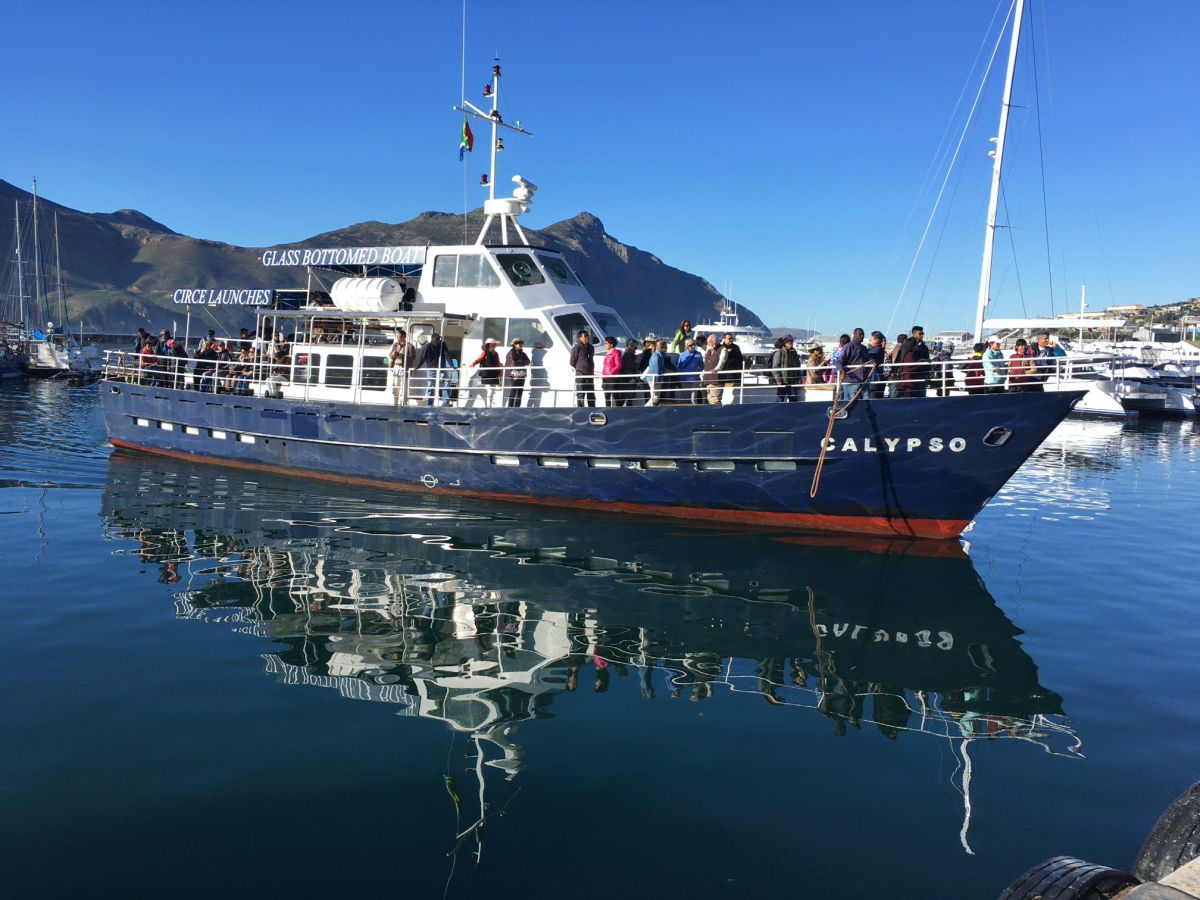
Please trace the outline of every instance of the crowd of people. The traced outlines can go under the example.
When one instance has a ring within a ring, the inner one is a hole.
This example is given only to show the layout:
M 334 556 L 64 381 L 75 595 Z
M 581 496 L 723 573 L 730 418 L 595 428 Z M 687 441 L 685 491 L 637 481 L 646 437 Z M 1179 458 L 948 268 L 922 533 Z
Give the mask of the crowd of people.
M 248 329 L 242 328 L 237 339 L 219 340 L 212 329 L 198 340 L 194 354 L 189 353 L 184 338 L 173 337 L 169 329 L 163 328 L 156 337 L 140 327 L 134 339 L 132 360 L 122 353 L 122 368 L 141 383 L 165 387 L 181 388 L 190 387 L 200 391 L 248 395 L 250 380 L 268 376 L 273 368 L 290 365 L 291 345 L 281 333 L 272 335 L 269 330 L 262 334 L 251 335 Z
M 920 397 L 933 390 L 941 397 L 960 386 L 969 393 L 1040 391 L 1065 352 L 1043 331 L 1032 344 L 1021 338 L 1007 355 L 997 335 L 975 345 L 969 359 L 950 362 L 950 353 L 940 343 L 926 344 L 924 328 L 916 324 L 890 344 L 882 332 L 858 328 L 839 337 L 838 345 L 828 356 L 820 344 L 812 344 L 803 355 L 791 334 L 779 338 L 762 372 L 779 403 L 800 401 L 806 388 L 836 389 L 838 402 L 846 406 L 860 399 Z M 587 329 L 578 330 L 568 359 L 574 374 L 574 403 L 579 407 L 678 404 L 720 404 L 727 399 L 726 389 L 742 385 L 747 363 L 732 333 L 697 335 L 685 319 L 670 341 L 652 336 L 619 344 L 615 337 L 605 337 L 597 373 L 597 350 Z M 244 327 L 236 339 L 219 340 L 211 330 L 198 341 L 194 354 L 165 327 L 156 337 L 139 328 L 135 341 L 136 364 L 124 366 L 144 383 L 247 395 L 251 381 L 291 371 L 291 344 L 284 335 L 265 328 L 253 335 Z M 388 358 L 397 403 L 411 399 L 431 405 L 451 403 L 458 398 L 457 363 L 438 332 L 420 346 L 408 341 L 406 330 L 396 327 Z M 515 336 L 502 359 L 496 338 L 484 339 L 471 365 L 468 405 L 523 406 L 534 368 L 523 338 Z

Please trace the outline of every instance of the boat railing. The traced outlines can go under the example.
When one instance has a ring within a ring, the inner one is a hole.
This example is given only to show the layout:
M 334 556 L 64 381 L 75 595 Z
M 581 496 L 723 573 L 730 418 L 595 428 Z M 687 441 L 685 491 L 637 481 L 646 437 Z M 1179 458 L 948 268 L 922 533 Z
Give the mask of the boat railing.
M 582 375 L 567 367 L 536 366 L 487 368 L 406 368 L 387 365 L 384 357 L 354 360 L 348 365 L 323 364 L 303 353 L 271 360 L 213 359 L 145 355 L 131 351 L 109 350 L 104 354 L 104 377 L 109 380 L 212 393 L 288 397 L 303 400 L 342 400 L 356 403 L 394 405 L 571 407 L 578 405 L 612 406 L 812 401 L 832 402 L 840 369 L 827 363 L 775 369 L 767 367 L 718 371 L 676 371 Z M 1008 357 L 985 367 L 980 359 L 956 359 L 846 367 L 842 372 L 843 400 L 862 396 L 872 400 L 1062 389 L 1106 376 L 1105 369 L 1112 357 Z

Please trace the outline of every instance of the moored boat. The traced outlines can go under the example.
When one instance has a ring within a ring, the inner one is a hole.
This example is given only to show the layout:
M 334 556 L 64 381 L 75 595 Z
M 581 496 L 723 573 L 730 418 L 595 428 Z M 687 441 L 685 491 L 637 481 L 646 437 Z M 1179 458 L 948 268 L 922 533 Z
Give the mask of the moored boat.
M 474 245 L 268 249 L 262 264 L 307 272 L 305 291 L 234 293 L 259 306 L 256 352 L 241 360 L 210 360 L 190 371 L 179 360 L 110 353 L 101 395 L 108 436 L 114 445 L 168 456 L 295 473 L 342 482 L 735 524 L 930 538 L 956 537 L 1080 399 L 1082 391 L 967 392 L 883 399 L 864 385 L 840 401 L 837 389 L 815 395 L 827 402 L 779 402 L 776 387 L 734 367 L 668 382 L 666 375 L 593 376 L 572 344 L 581 333 L 622 344 L 631 334 L 616 310 L 596 303 L 563 254 L 532 244 L 518 222 L 538 188 L 518 175 L 512 198 L 495 197 L 495 152 L 483 227 Z M 464 102 L 462 112 L 490 123 L 494 148 L 505 124 L 498 110 L 500 68 L 494 66 L 489 113 Z M 486 352 L 491 343 L 512 348 L 503 366 Z M 178 292 L 204 303 L 203 292 Z M 494 225 L 501 240 L 488 241 Z

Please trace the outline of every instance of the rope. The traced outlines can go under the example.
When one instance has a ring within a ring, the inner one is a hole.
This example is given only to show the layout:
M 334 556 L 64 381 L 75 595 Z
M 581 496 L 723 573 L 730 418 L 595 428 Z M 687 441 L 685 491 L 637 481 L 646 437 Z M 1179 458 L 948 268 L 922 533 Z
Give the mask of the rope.
M 829 422 L 814 472 L 812 484 L 810 488 L 810 498 L 815 498 L 818 492 L 820 480 L 834 426 L 840 412 L 847 410 L 858 400 L 877 367 L 877 363 L 873 361 L 865 379 L 861 382 L 853 397 L 839 408 L 838 403 L 842 381 L 843 371 L 839 370 L 829 415 Z

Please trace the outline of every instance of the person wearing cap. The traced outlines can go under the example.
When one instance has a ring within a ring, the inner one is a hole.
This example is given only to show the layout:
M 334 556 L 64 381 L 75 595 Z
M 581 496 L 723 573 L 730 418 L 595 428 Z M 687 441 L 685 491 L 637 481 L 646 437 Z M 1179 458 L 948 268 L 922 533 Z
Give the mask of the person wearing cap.
M 569 361 L 575 373 L 575 398 L 577 407 L 592 407 L 596 406 L 594 383 L 594 349 L 590 343 L 590 333 L 585 329 L 580 329 L 577 335 L 577 341 L 571 349 Z
M 700 386 L 700 374 L 704 368 L 704 356 L 696 347 L 696 342 L 691 336 L 685 339 L 683 351 L 679 354 L 676 364 L 676 369 L 679 374 L 679 388 L 677 395 L 680 402 L 694 404 L 699 404 L 703 402 L 703 396 Z
M 993 335 L 987 340 L 987 348 L 982 356 L 982 365 L 984 377 L 984 393 L 998 393 L 1004 391 L 1004 385 L 1007 375 L 1007 367 L 999 336 Z
M 770 365 L 771 377 L 776 388 L 778 402 L 796 402 L 799 390 L 798 386 L 801 379 L 801 361 L 798 353 L 794 347 L 794 336 L 787 334 L 781 338 L 780 346 L 772 354 Z
M 506 357 L 505 364 L 505 380 L 504 403 L 506 407 L 521 407 L 522 396 L 527 378 L 531 361 L 529 356 L 524 352 L 524 342 L 522 338 L 516 337 L 511 340 L 511 348 Z
M 494 338 L 487 338 L 482 343 L 480 352 L 471 365 L 477 370 L 472 380 L 473 384 L 470 405 L 475 406 L 475 399 L 482 399 L 485 406 L 493 406 L 502 373 L 501 362 L 496 348 L 498 341 Z
M 416 366 L 416 377 L 422 386 L 425 405 L 445 405 L 449 398 L 449 388 L 452 376 L 449 352 L 439 333 L 433 332 L 420 353 Z

